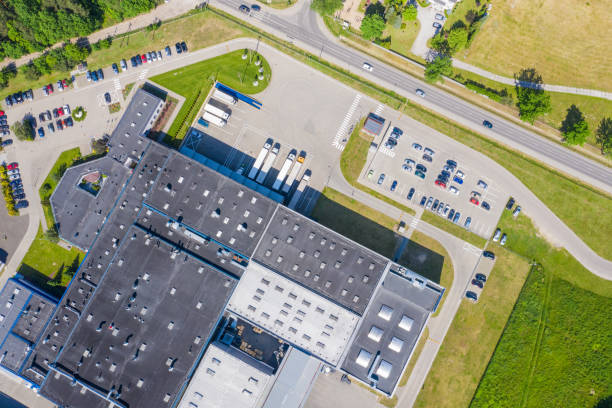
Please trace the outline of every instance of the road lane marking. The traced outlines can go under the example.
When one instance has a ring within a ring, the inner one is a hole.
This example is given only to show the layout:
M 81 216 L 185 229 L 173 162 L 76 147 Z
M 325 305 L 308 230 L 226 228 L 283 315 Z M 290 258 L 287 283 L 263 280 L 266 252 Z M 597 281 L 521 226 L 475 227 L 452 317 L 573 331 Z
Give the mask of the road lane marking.
M 332 145 L 336 148 L 342 151 L 344 149 L 344 145 L 342 142 L 343 136 L 348 136 L 349 124 L 352 117 L 357 107 L 362 96 L 359 94 L 357 94 L 354 99 L 345 116 L 333 140 Z

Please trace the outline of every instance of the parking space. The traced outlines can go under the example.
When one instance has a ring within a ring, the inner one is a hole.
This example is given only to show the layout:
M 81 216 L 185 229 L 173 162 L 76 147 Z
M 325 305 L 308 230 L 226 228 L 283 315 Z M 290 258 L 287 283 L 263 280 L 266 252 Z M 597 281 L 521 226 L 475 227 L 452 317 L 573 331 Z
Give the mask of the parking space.
M 342 380 L 342 372 L 338 371 L 328 373 L 321 373 L 314 382 L 312 390 L 304 406 L 306 408 L 326 408 L 330 407 L 341 408 L 352 408 L 356 407 L 371 408 L 381 408 L 384 406 L 377 402 L 377 395 L 365 387 L 357 384 L 357 380 Z
M 485 257 L 481 257 L 479 262 L 477 266 L 474 270 L 472 275 L 469 280 L 468 286 L 466 290 L 466 297 L 471 300 L 477 302 L 486 287 L 486 283 L 489 279 L 490 274 L 493 268 L 495 261 Z M 476 297 L 476 299 L 471 297 L 473 293 Z M 467 293 L 471 292 L 471 294 Z
M 376 141 L 378 148 L 369 153 L 367 163 L 359 181 L 392 197 L 397 201 L 416 207 L 420 205 L 456 223 L 485 238 L 490 237 L 505 205 L 508 195 L 496 181 L 488 176 L 486 171 L 478 167 L 478 162 L 466 156 L 443 140 L 431 137 L 436 132 L 423 126 L 418 126 L 409 118 L 402 116 L 396 121 L 392 122 L 387 120 L 381 134 Z

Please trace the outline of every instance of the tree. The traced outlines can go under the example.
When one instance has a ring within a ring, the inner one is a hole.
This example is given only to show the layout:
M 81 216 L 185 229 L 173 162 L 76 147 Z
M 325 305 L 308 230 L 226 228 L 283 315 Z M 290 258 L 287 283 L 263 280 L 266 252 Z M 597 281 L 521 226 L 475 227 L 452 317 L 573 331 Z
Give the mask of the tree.
M 567 109 L 566 117 L 562 123 L 561 129 L 560 129 L 564 137 L 564 142 L 570 145 L 583 145 L 590 133 L 587 123 L 581 111 L 575 105 L 571 105 L 571 107 Z
M 52 228 L 47 229 L 44 234 L 46 239 L 51 242 L 56 243 L 59 241 L 59 236 L 58 232 L 55 227 L 50 227 Z
M 29 63 L 21 67 L 20 70 L 29 81 L 34 81 L 41 77 L 41 73 L 33 63 Z
M 515 74 L 515 88 L 517 96 L 517 106 L 519 110 L 519 117 L 523 120 L 533 124 L 536 118 L 541 115 L 551 111 L 550 95 L 543 90 L 543 82 L 541 77 L 534 68 L 522 69 L 519 74 Z
M 343 4 L 342 0 L 313 0 L 311 4 L 311 8 L 316 11 L 323 16 L 328 15 L 332 15 L 336 11 L 342 8 Z
M 384 4 L 388 7 L 393 7 L 397 10 L 401 9 L 404 3 L 404 0 L 384 0 Z
M 96 139 L 92 139 L 91 143 L 91 147 L 94 152 L 97 153 L 101 153 L 105 152 L 107 147 L 106 144 L 106 140 L 103 138 L 101 138 Z
M 612 156 L 612 119 L 608 117 L 602 119 L 600 123 L 596 132 L 596 142 L 600 145 L 602 154 Z
M 432 48 L 440 54 L 445 55 L 450 55 L 451 53 L 450 47 L 445 37 L 443 31 L 431 38 L 430 44 Z
M 470 25 L 476 20 L 477 16 L 476 12 L 474 10 L 470 9 L 471 10 L 468 10 L 465 16 L 465 18 L 468 24 Z
M 448 45 L 452 53 L 454 53 L 465 47 L 468 39 L 468 30 L 464 27 L 456 28 L 452 29 L 448 35 L 447 39 Z
M 430 62 L 426 65 L 425 74 L 425 78 L 427 82 L 434 83 L 443 80 L 442 76 L 444 75 L 448 76 L 452 74 L 452 62 L 449 56 L 441 56 L 436 58 Z
M 385 22 L 383 18 L 376 14 L 371 14 L 363 18 L 360 29 L 364 39 L 373 40 L 379 38 L 382 34 L 384 30 L 385 26 Z
M 412 4 L 407 5 L 402 12 L 402 16 L 404 21 L 412 21 L 416 19 L 417 17 L 417 8 Z
M 13 124 L 12 129 L 15 135 L 18 139 L 23 141 L 28 140 L 34 140 L 34 131 L 31 123 L 27 118 L 22 121 L 18 121 Z

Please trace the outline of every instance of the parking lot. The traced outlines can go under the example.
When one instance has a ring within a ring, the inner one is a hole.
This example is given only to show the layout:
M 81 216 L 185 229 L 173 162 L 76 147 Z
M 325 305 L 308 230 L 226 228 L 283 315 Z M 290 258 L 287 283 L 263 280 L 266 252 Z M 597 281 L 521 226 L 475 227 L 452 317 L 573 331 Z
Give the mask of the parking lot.
M 366 165 L 360 177 L 361 183 L 385 193 L 400 202 L 417 208 L 425 197 L 424 207 L 432 210 L 436 206 L 436 212 L 448 219 L 451 212 L 458 225 L 465 226 L 468 216 L 470 219 L 469 230 L 488 239 L 494 230 L 508 197 L 502 186 L 488 176 L 486 170 L 478 168 L 478 161 L 463 154 L 462 150 L 456 148 L 457 143 L 403 115 L 396 121 L 386 121 L 383 130 L 375 142 L 378 146 L 370 151 Z M 388 140 L 392 135 L 394 126 L 403 132 L 393 147 L 388 146 Z M 434 184 L 446 165 L 448 179 L 442 186 Z M 415 190 L 411 200 L 406 199 L 412 187 Z M 424 158 L 426 151 L 430 153 L 431 162 Z M 448 160 L 456 162 L 456 167 L 447 165 Z M 487 203 L 491 209 L 487 210 L 483 206 L 483 202 Z M 380 184 L 381 173 L 386 175 Z M 395 182 L 394 192 L 390 189 Z M 418 177 L 420 172 L 425 178 Z M 469 201 L 474 196 L 474 202 Z M 461 213 L 457 219 L 457 212 Z
M 213 96 L 214 88 L 194 121 L 183 146 L 188 146 L 207 157 L 247 176 L 265 143 L 271 140 L 271 149 L 277 147 L 278 151 L 265 178 L 261 180 L 262 171 L 258 172 L 255 179 L 270 189 L 289 155 L 303 156 L 304 160 L 293 184 L 294 189 L 303 173 L 309 169 L 311 173 L 309 188 L 300 206 L 304 210 L 316 201 L 316 194 L 322 190 L 327 183 L 332 168 L 336 164 L 352 129 L 363 115 L 377 108 L 378 104 L 366 98 L 311 69 L 283 56 L 283 63 L 266 55 L 272 67 L 273 77 L 266 90 L 253 97 L 263 104 L 262 109 L 257 109 L 242 101 L 233 105 Z M 212 104 L 231 114 L 222 128 L 210 122 L 207 127 L 197 122 L 204 114 L 206 105 L 212 99 Z M 296 160 L 287 174 L 291 175 Z M 266 161 L 271 157 L 269 152 Z

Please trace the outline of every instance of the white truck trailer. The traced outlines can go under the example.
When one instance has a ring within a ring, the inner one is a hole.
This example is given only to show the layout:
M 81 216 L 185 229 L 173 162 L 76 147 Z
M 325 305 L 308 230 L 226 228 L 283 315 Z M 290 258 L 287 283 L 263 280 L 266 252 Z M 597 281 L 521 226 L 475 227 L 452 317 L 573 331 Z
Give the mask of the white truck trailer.
M 263 163 L 265 158 L 269 151 L 272 146 L 271 145 L 273 141 L 270 138 L 264 145 L 256 159 L 253 166 L 250 170 L 248 174 L 248 178 L 254 179 L 257 173 L 260 169 Z
M 228 104 L 234 105 L 237 103 L 237 99 L 234 97 L 226 93 L 219 90 L 220 89 L 215 89 L 213 96 L 214 97 Z
M 309 182 L 310 178 L 310 171 L 306 170 L 300 181 L 300 182 L 289 203 L 288 206 L 290 209 L 295 210 L 295 209 L 301 198 L 301 197 L 305 190 Z
M 223 119 L 209 112 L 204 112 L 204 114 L 202 117 L 202 119 L 219 127 L 223 127 L 225 126 L 227 122 Z
M 208 112 L 225 120 L 229 119 L 230 115 L 229 113 L 217 107 L 212 105 L 208 102 L 205 106 L 205 111 Z
M 291 170 L 287 179 L 283 185 L 281 191 L 284 193 L 288 193 L 292 186 L 301 168 L 305 158 L 305 154 L 302 152 L 298 157 L 294 165 Z
M 263 184 L 268 173 L 273 163 L 274 162 L 279 151 L 280 146 L 277 142 L 274 146 L 266 158 L 262 167 L 256 179 L 257 183 Z
M 273 184 L 272 189 L 277 190 L 280 188 L 292 165 L 295 159 L 295 154 L 292 152 L 290 152 L 282 167 L 278 174 L 276 179 Z

